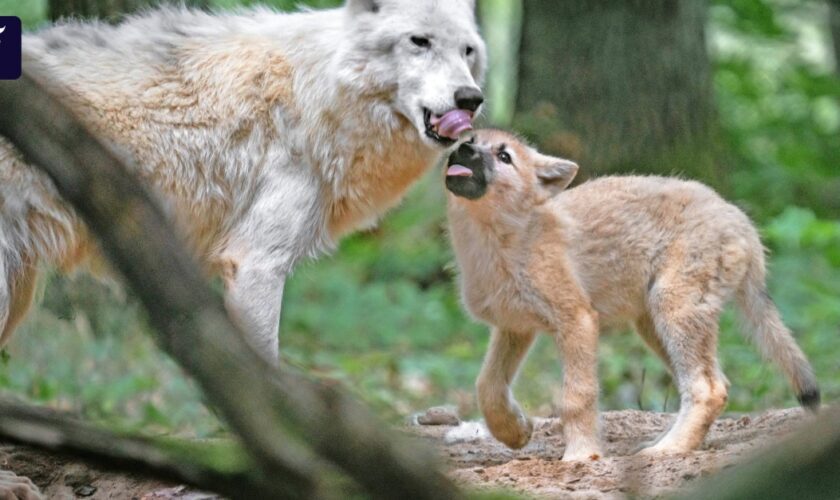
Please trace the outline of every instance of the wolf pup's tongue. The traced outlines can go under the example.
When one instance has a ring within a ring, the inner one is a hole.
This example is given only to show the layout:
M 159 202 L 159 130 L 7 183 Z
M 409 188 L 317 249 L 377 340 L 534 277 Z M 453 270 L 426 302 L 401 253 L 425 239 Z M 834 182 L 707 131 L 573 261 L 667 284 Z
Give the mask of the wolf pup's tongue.
M 446 174 L 449 177 L 469 177 L 473 175 L 471 170 L 464 166 L 455 164 L 448 167 Z
M 438 135 L 452 139 L 458 139 L 461 134 L 466 131 L 472 129 L 472 114 L 464 110 L 452 110 L 443 115 L 439 120 L 437 124 L 437 131 Z

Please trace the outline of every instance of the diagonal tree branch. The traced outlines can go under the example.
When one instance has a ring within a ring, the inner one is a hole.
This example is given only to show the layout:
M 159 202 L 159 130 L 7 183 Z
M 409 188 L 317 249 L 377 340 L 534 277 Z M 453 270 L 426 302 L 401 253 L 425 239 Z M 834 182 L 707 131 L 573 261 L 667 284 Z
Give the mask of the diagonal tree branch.
M 461 495 L 452 483 L 441 473 L 428 450 L 399 438 L 368 411 L 338 388 L 320 384 L 288 370 L 272 370 L 247 344 L 227 316 L 220 298 L 209 289 L 196 265 L 174 236 L 175 232 L 146 190 L 136 181 L 123 156 L 99 141 L 57 97 L 63 90 L 29 66 L 20 81 L 0 83 L 0 133 L 7 137 L 30 162 L 46 170 L 65 200 L 72 204 L 99 238 L 102 248 L 127 280 L 145 306 L 159 342 L 196 380 L 242 441 L 265 477 L 272 478 L 278 473 L 294 480 L 283 485 L 284 492 L 295 491 L 301 496 L 318 496 L 324 493 L 315 460 L 304 445 L 279 429 L 292 430 L 321 455 L 342 468 L 377 498 L 453 498 Z

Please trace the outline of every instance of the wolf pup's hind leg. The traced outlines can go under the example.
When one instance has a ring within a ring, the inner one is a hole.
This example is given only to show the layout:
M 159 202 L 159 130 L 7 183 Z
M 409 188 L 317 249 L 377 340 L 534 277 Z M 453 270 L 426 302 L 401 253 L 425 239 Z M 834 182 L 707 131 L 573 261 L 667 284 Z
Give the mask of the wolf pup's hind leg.
M 654 445 L 641 451 L 642 454 L 681 453 L 693 450 L 701 444 L 710 426 L 726 406 L 728 382 L 718 366 L 717 355 L 718 321 L 725 293 L 721 290 L 705 290 L 692 286 L 692 280 L 677 276 L 674 280 L 665 279 L 653 287 L 649 301 L 657 335 L 666 351 L 680 395 L 680 406 L 676 421 L 668 432 Z M 706 297 L 701 301 L 695 298 L 703 296 L 705 291 Z

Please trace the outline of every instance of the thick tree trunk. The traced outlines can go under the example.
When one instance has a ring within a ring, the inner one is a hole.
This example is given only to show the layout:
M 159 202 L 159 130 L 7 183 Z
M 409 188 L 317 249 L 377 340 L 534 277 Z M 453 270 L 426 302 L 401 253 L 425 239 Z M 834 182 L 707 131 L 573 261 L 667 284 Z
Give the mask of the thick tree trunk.
M 609 0 L 582 2 L 575 0 L 529 0 L 525 2 L 517 125 L 550 152 L 570 157 L 581 162 L 585 172 L 639 171 L 680 172 L 710 180 L 714 177 L 708 170 L 713 156 L 709 144 L 714 120 L 710 67 L 705 40 L 706 2 L 695 0 L 656 0 L 648 2 Z
M 71 17 L 78 18 L 99 18 L 114 21 L 125 15 L 147 7 L 153 7 L 167 2 L 167 0 L 48 0 L 48 10 L 50 19 L 54 21 L 63 18 Z M 209 7 L 209 0 L 185 0 L 171 3 L 183 4 L 194 7 L 203 8 Z

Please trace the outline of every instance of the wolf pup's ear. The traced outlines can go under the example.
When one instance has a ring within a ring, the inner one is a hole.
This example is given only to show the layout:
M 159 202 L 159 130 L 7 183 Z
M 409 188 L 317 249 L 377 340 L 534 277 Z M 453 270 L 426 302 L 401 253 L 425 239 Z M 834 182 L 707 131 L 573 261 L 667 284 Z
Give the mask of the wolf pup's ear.
M 577 164 L 571 161 L 559 158 L 545 157 L 544 162 L 537 170 L 537 176 L 543 188 L 547 190 L 552 197 L 566 188 L 572 182 L 576 175 L 579 168 Z
M 371 13 L 378 13 L 381 6 L 381 0 L 347 0 L 346 7 L 352 14 Z

